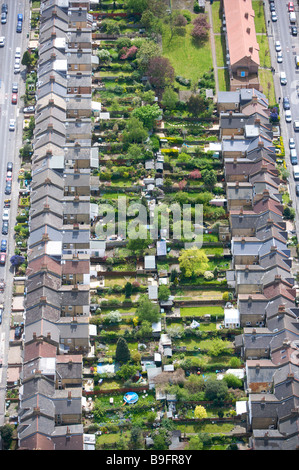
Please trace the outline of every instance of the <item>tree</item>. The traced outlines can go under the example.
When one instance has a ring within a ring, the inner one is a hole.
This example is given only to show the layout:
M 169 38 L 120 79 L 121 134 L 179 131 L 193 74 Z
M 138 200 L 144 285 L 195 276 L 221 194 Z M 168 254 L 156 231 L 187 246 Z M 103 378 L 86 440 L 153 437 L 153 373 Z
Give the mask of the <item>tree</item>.
M 207 418 L 207 414 L 206 410 L 203 406 L 199 405 L 198 404 L 195 408 L 194 413 L 194 417 L 198 419 L 202 419 Z
M 196 247 L 191 248 L 182 250 L 179 258 L 179 262 L 180 268 L 183 273 L 185 277 L 189 277 L 202 275 L 209 267 L 209 261 L 207 256 L 203 250 Z
M 137 333 L 137 337 L 146 339 L 147 338 L 151 338 L 152 336 L 153 331 L 152 330 L 152 324 L 148 321 L 145 320 L 144 322 L 143 320 L 140 328 Z
M 108 313 L 105 317 L 105 322 L 110 323 L 120 323 L 122 319 L 122 317 L 119 311 L 117 309 L 116 311 L 112 311 Z
M 115 360 L 118 362 L 125 363 L 129 361 L 130 359 L 130 353 L 126 340 L 122 337 L 120 337 L 117 342 L 116 349 Z
M 9 449 L 12 441 L 13 433 L 13 426 L 9 424 L 4 424 L 0 429 L 1 439 L 2 437 L 3 443 L 3 448 L 5 449 Z
M 130 440 L 128 445 L 130 450 L 136 449 L 140 449 L 142 445 L 142 433 L 140 428 L 136 426 L 134 426 L 133 428 L 132 426 Z
M 116 373 L 116 376 L 122 380 L 126 381 L 126 380 L 130 379 L 135 375 L 138 370 L 138 367 L 133 365 L 127 364 L 123 364 L 120 368 Z
M 194 26 L 192 31 L 191 34 L 194 40 L 198 41 L 199 42 L 206 40 L 208 36 L 210 26 L 207 19 L 207 15 L 205 14 L 199 14 L 192 22 Z
M 166 86 L 171 85 L 174 81 L 175 74 L 174 69 L 171 64 L 168 58 L 160 56 L 154 57 L 150 59 L 148 67 L 147 72 L 149 79 L 149 81 L 154 88 L 158 91 L 158 93 L 162 95 L 162 93 Z
M 125 7 L 132 13 L 142 13 L 147 9 L 148 5 L 148 0 L 125 0 Z
M 31 55 L 28 50 L 26 50 L 23 55 L 21 63 L 28 68 L 31 66 Z
M 213 189 L 217 182 L 217 174 L 215 170 L 204 169 L 201 173 L 202 174 L 202 178 L 206 187 L 209 189 Z
M 189 99 L 186 104 L 187 109 L 189 113 L 193 116 L 198 116 L 203 113 L 206 109 L 206 104 L 205 100 L 202 95 L 196 94 L 198 95 L 191 95 Z
M 153 303 L 149 300 L 147 296 L 142 296 L 140 299 L 139 304 L 136 310 L 136 314 L 138 317 L 139 322 L 147 321 L 151 323 L 156 322 L 159 320 L 160 316 L 159 306 L 158 305 Z
M 141 255 L 146 248 L 148 247 L 151 242 L 151 240 L 149 239 L 138 238 L 136 239 L 129 239 L 127 246 L 127 247 L 133 254 L 137 255 Z
M 138 108 L 135 108 L 132 112 L 132 116 L 137 118 L 143 123 L 144 127 L 150 130 L 153 128 L 155 122 L 160 115 L 161 111 L 157 103 L 151 105 L 148 104 Z
M 223 380 L 227 383 L 228 387 L 235 389 L 238 388 L 242 388 L 243 384 L 243 383 L 242 379 L 240 379 L 233 374 L 225 374 Z
M 152 58 L 160 56 L 162 51 L 161 50 L 160 46 L 155 42 L 153 41 L 147 40 L 143 42 L 142 42 L 138 50 L 136 57 L 138 65 L 138 69 L 143 73 L 146 71 Z
M 220 403 L 221 403 L 226 399 L 228 391 L 228 387 L 226 383 L 222 380 L 218 380 L 214 377 L 211 377 L 206 380 L 205 395 L 206 399 L 210 401 L 214 401 L 219 404 Z
M 166 22 L 168 23 L 169 27 L 169 44 L 175 36 L 184 36 L 186 32 L 185 28 L 187 24 L 187 19 L 177 10 L 175 10 L 167 17 Z
M 129 143 L 142 143 L 146 138 L 148 134 L 147 130 L 143 128 L 143 124 L 137 117 L 131 116 L 127 121 L 126 127 L 123 133 L 122 138 L 123 136 L 123 141 Z
M 129 282 L 127 282 L 125 286 L 125 296 L 126 298 L 130 298 L 132 294 L 132 284 Z
M 222 339 L 218 338 L 214 338 L 211 343 L 211 347 L 209 349 L 209 354 L 215 357 L 216 357 L 226 352 L 230 344 L 228 341 L 223 341 Z
M 161 102 L 162 106 L 169 110 L 173 110 L 175 108 L 176 104 L 178 101 L 178 95 L 171 87 L 167 86 L 164 91 L 162 96 L 162 100 Z
M 10 261 L 13 267 L 14 266 L 18 266 L 22 264 L 25 260 L 26 259 L 22 256 L 20 255 L 13 255 L 10 259 Z
M 159 301 L 167 301 L 170 295 L 171 294 L 170 289 L 167 285 L 160 285 L 158 289 L 158 297 Z
M 104 32 L 109 35 L 119 35 L 120 33 L 120 28 L 118 24 L 114 21 L 109 19 L 106 19 L 102 21 L 102 27 Z
M 97 55 L 101 61 L 106 62 L 110 61 L 111 60 L 111 56 L 109 51 L 106 49 L 101 49 L 97 51 Z

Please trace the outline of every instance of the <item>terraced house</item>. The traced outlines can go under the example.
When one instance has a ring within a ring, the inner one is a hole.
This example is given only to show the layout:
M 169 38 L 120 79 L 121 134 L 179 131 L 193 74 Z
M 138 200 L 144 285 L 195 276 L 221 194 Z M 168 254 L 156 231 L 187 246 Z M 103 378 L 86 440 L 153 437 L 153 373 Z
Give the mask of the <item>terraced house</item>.
M 81 419 L 82 407 L 82 356 L 89 351 L 89 239 L 90 205 L 89 196 L 91 161 L 91 51 L 92 17 L 88 12 L 90 2 L 70 0 L 47 0 L 40 3 L 40 23 L 37 100 L 35 116 L 36 124 L 34 134 L 32 164 L 32 183 L 28 249 L 28 263 L 26 287 L 24 353 L 21 379 L 18 436 L 20 448 L 50 450 L 84 449 L 84 437 Z M 85 185 L 78 184 L 85 181 Z
M 232 265 L 233 269 L 227 272 L 228 285 L 234 289 L 237 300 L 237 308 L 243 333 L 235 338 L 235 347 L 246 363 L 246 389 L 249 399 L 248 404 L 247 427 L 251 434 L 250 445 L 253 450 L 293 450 L 298 448 L 299 442 L 298 426 L 299 422 L 297 397 L 299 357 L 298 313 L 295 283 L 292 272 L 292 259 L 288 241 L 290 237 L 283 211 L 282 191 L 284 183 L 279 174 L 277 167 L 271 124 L 264 119 L 268 113 L 267 98 L 255 90 L 250 93 L 252 100 L 245 105 L 246 113 L 235 104 L 240 92 L 221 92 L 218 107 L 223 110 L 220 119 L 224 126 L 222 133 L 222 143 L 224 154 L 224 167 L 231 236 Z M 258 119 L 259 125 L 255 124 L 255 130 L 246 140 L 241 129 L 246 131 L 248 119 L 255 123 Z M 252 105 L 259 100 L 259 110 Z M 264 115 L 262 127 L 259 115 Z M 240 129 L 239 133 L 233 134 L 235 129 Z

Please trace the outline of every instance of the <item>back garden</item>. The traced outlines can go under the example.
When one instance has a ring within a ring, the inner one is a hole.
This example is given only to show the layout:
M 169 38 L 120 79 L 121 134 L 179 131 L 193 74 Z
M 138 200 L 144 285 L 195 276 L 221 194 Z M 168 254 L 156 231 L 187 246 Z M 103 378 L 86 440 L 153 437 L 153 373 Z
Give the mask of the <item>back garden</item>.
M 187 449 L 233 449 L 240 443 L 246 443 L 247 436 L 240 415 L 236 416 L 236 402 L 246 400 L 242 362 L 234 353 L 234 335 L 240 332 L 224 328 L 224 305 L 234 297 L 226 285 L 225 274 L 231 263 L 229 247 L 219 237 L 220 229 L 228 226 L 227 214 L 222 201 L 225 196 L 222 161 L 212 144 L 217 143 L 219 130 L 218 118 L 215 112 L 215 81 L 209 37 L 208 17 L 196 5 L 190 10 L 165 10 L 163 1 L 128 0 L 123 4 L 101 1 L 101 9 L 92 13 L 97 19 L 97 29 L 93 36 L 99 63 L 93 75 L 93 101 L 101 104 L 101 115 L 95 112 L 93 142 L 99 147 L 99 168 L 94 170 L 100 181 L 99 192 L 90 199 L 100 207 L 107 202 L 117 211 L 118 196 L 126 196 L 127 207 L 141 200 L 150 212 L 148 200 L 155 200 L 159 206 L 175 204 L 202 204 L 204 233 L 202 248 L 190 264 L 190 253 L 186 252 L 183 239 L 172 239 L 177 224 L 170 213 L 166 254 L 156 257 L 156 244 L 152 239 L 122 243 L 107 243 L 105 256 L 92 259 L 98 277 L 92 281 L 90 324 L 96 325 L 93 356 L 84 358 L 85 431 L 97 433 L 96 449 L 168 449 L 180 434 L 181 445 Z M 155 256 L 156 266 L 148 272 L 144 267 L 145 256 Z M 145 190 L 145 178 L 162 181 L 149 192 Z M 136 392 L 134 403 L 126 403 L 124 397 L 131 392 Z M 149 287 L 154 287 L 155 295 L 151 297 Z M 126 230 L 134 215 L 128 216 Z M 96 222 L 92 236 L 97 237 Z

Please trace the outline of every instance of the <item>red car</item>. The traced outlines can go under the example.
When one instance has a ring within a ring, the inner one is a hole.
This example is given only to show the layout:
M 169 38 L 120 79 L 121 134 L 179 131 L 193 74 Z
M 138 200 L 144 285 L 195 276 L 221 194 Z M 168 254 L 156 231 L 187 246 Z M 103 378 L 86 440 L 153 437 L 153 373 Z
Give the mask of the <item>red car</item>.
M 12 172 L 11 171 L 7 171 L 6 180 L 7 181 L 12 181 Z
M 293 2 L 289 2 L 288 5 L 288 11 L 290 12 L 294 12 L 294 3 Z
M 14 93 L 12 95 L 12 104 L 17 104 L 17 95 L 18 94 Z
M 5 264 L 6 258 L 6 253 L 0 253 L 0 264 L 3 265 Z

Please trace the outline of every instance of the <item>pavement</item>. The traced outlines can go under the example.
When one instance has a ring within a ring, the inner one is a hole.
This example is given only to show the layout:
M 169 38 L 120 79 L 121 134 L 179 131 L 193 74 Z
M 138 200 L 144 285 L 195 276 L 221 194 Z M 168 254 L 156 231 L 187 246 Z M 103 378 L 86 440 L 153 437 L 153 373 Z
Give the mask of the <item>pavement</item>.
M 0 278 L 6 281 L 5 293 L 0 295 L 0 303 L 4 303 L 4 311 L 3 320 L 0 326 L 0 357 L 3 361 L 3 365 L 0 371 L 0 427 L 5 423 L 5 409 L 6 381 L 11 315 L 11 309 L 13 293 L 13 280 L 14 272 L 10 265 L 9 259 L 14 253 L 14 228 L 18 205 L 18 193 L 19 189 L 18 174 L 20 167 L 19 149 L 22 145 L 22 133 L 23 115 L 20 108 L 22 105 L 20 97 L 25 93 L 25 71 L 22 65 L 20 74 L 14 74 L 14 57 L 16 47 L 21 47 L 21 58 L 27 47 L 27 33 L 29 29 L 29 3 L 18 0 L 9 0 L 8 9 L 7 23 L 0 26 L 0 36 L 5 36 L 6 44 L 0 51 L 0 136 L 1 148 L 0 171 L 1 176 L 0 181 L 0 214 L 2 218 L 4 199 L 11 198 L 9 229 L 9 235 L 0 237 L 8 239 L 8 254 L 5 266 L 0 266 Z M 13 171 L 12 194 L 8 196 L 4 194 L 6 167 L 8 160 L 14 163 Z M 13 82 L 19 82 L 18 105 L 11 105 L 11 91 Z M 24 18 L 22 34 L 16 33 L 17 13 L 23 13 Z M 13 133 L 8 130 L 9 120 L 12 118 L 16 119 L 16 129 Z

